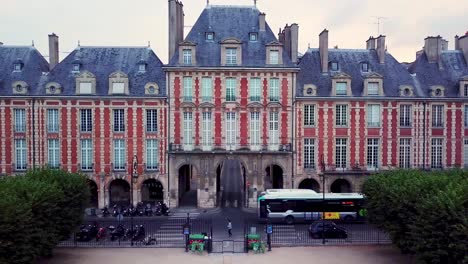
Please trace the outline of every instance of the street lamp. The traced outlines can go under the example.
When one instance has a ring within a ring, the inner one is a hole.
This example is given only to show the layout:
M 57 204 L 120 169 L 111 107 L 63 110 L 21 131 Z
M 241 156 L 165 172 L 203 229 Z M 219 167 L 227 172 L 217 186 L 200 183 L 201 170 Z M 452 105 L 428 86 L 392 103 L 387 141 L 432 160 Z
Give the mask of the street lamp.
M 134 155 L 133 158 L 132 162 L 131 181 L 131 194 L 130 192 L 131 198 L 131 204 L 130 208 L 133 208 L 134 204 L 133 199 L 133 185 L 134 181 L 137 181 L 138 177 L 138 170 L 137 172 L 138 164 L 138 159 L 137 155 Z M 133 211 L 134 210 L 130 210 L 131 226 L 131 233 L 133 237 Z M 131 239 L 131 246 L 133 246 L 133 238 L 132 236 Z
M 325 166 L 323 154 L 322 153 L 320 163 L 321 171 L 320 175 L 322 179 L 322 244 L 325 244 L 325 202 Z

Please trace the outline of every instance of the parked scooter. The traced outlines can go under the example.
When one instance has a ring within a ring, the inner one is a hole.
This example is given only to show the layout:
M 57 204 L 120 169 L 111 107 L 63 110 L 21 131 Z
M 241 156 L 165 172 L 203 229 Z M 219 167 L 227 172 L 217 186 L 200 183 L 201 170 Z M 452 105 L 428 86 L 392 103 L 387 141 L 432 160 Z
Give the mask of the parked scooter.
M 136 226 L 137 228 L 137 232 L 134 234 L 132 239 L 135 241 L 143 241 L 145 238 L 145 230 L 143 226 L 144 225 L 139 225 L 141 226 Z
M 87 242 L 95 238 L 98 232 L 98 227 L 97 223 L 93 223 L 95 224 L 86 225 L 82 225 L 80 228 L 80 230 L 76 235 L 77 242 L 78 241 L 83 242 Z
M 100 227 L 98 230 L 98 232 L 96 236 L 96 241 L 100 241 L 98 240 L 103 239 L 105 238 L 106 230 L 104 227 Z
M 114 241 L 115 239 L 119 239 L 123 237 L 125 234 L 125 229 L 123 225 L 121 224 L 120 223 L 117 227 L 113 226 L 109 226 L 108 228 L 110 231 L 111 237 L 111 241 Z

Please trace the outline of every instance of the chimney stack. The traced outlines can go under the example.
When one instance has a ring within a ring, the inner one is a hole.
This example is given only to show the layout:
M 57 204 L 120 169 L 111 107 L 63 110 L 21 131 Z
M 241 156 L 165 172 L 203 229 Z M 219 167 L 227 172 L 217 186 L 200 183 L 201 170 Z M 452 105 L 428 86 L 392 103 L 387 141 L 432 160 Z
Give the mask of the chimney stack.
M 456 50 L 460 50 L 459 40 L 459 36 L 457 35 L 455 35 L 454 40 L 454 46 L 455 44 L 454 49 Z
M 183 5 L 181 1 L 175 0 L 169 0 L 168 2 L 169 6 L 168 10 L 169 14 L 168 18 L 169 20 L 169 56 L 168 60 L 170 61 L 173 56 L 177 50 L 179 43 L 183 41 L 184 35 L 184 20 Z
M 264 13 L 260 13 L 259 16 L 259 31 L 265 31 L 266 26 L 266 22 L 265 20 L 266 14 Z
M 442 50 L 443 50 L 444 46 L 442 37 L 440 35 L 438 36 L 430 36 L 426 38 L 425 39 L 424 52 L 426 55 L 429 63 L 439 63 Z
M 51 33 L 53 34 L 48 35 L 49 41 L 49 69 L 51 70 L 58 64 L 59 60 L 59 46 L 58 37 L 55 33 Z
M 298 51 L 298 24 L 294 23 L 290 26 L 290 35 L 291 39 L 290 46 L 290 57 L 293 63 L 297 63 Z
M 328 72 L 328 30 L 324 29 L 319 35 L 319 50 L 321 62 L 321 65 L 322 73 Z
M 376 40 L 373 36 L 369 36 L 371 37 L 366 41 L 366 49 L 369 50 L 375 50 L 376 46 Z
M 463 53 L 465 60 L 466 63 L 468 63 L 468 31 L 464 36 L 460 37 L 458 41 L 459 47 L 459 51 L 460 49 Z
M 377 54 L 379 59 L 379 63 L 382 64 L 386 63 L 385 62 L 386 49 L 385 40 L 385 36 L 381 35 L 376 39 L 377 43 Z

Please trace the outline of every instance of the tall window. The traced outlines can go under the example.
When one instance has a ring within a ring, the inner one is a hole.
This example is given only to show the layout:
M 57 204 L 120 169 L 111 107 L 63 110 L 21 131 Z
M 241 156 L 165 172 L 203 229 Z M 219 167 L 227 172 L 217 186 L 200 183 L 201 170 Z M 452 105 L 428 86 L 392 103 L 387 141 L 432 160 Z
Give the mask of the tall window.
M 370 82 L 367 84 L 368 94 L 369 95 L 379 95 L 379 83 L 377 82 Z
M 315 139 L 309 138 L 304 138 L 304 168 L 315 168 Z
M 443 105 L 433 105 L 432 108 L 432 126 L 435 127 L 443 127 L 444 123 L 443 122 Z
M 399 156 L 399 164 L 400 168 L 410 168 L 411 166 L 410 162 L 411 154 L 411 139 L 409 138 L 402 138 L 400 139 Z
M 347 95 L 347 82 L 337 82 L 336 85 L 336 95 Z
M 15 130 L 15 132 L 25 132 L 26 128 L 26 120 L 25 109 L 14 109 Z
M 411 127 L 412 123 L 412 112 L 411 110 L 412 106 L 410 105 L 400 105 L 400 126 L 403 127 Z
M 192 63 L 192 53 L 191 49 L 184 49 L 183 52 L 183 63 L 186 65 L 191 65 Z
M 250 134 L 250 140 L 251 150 L 260 150 L 260 112 L 251 112 L 250 115 L 250 130 L 249 128 Z
M 367 167 L 370 169 L 377 169 L 378 167 L 379 144 L 379 140 L 375 138 L 371 138 L 367 140 Z
M 431 168 L 442 168 L 442 149 L 443 139 L 439 138 L 433 138 L 431 141 Z
M 15 163 L 16 170 L 26 170 L 27 168 L 27 153 L 26 140 L 24 139 L 15 139 L 15 151 L 16 165 Z
M 60 160 L 59 155 L 59 140 L 57 139 L 48 139 L 48 166 L 52 168 L 58 168 L 60 163 L 59 160 Z
M 464 139 L 464 168 L 468 168 L 468 139 Z
M 213 95 L 212 94 L 212 78 L 210 77 L 203 77 L 202 80 L 202 101 L 205 102 L 211 102 L 212 100 Z
M 183 115 L 184 120 L 183 127 L 184 131 L 183 133 L 184 137 L 183 142 L 184 146 L 184 150 L 192 150 L 192 128 L 192 112 L 184 112 Z
M 269 144 L 270 150 L 278 150 L 279 146 L 279 116 L 278 112 L 270 112 L 269 132 Z
M 192 100 L 192 77 L 183 77 L 183 83 L 184 87 L 183 92 L 183 100 L 186 102 L 191 102 Z
M 464 108 L 464 124 L 465 128 L 468 127 L 468 105 L 465 105 Z
M 58 132 L 59 128 L 58 113 L 58 109 L 47 109 L 47 131 L 50 133 L 54 133 Z
M 124 132 L 125 130 L 125 122 L 124 113 L 124 109 L 115 109 L 113 110 L 114 118 L 114 132 Z
M 119 139 L 118 140 L 114 140 L 114 169 L 117 170 L 125 170 L 126 166 L 126 161 L 125 163 L 126 157 L 125 159 L 126 153 L 126 151 L 125 140 Z
M 467 97 L 468 97 L 468 84 L 465 84 L 464 87 L 464 96 Z
M 226 48 L 226 65 L 234 66 L 237 65 L 237 49 L 235 48 Z
M 275 78 L 271 78 L 270 81 L 270 101 L 279 101 L 279 79 Z
M 260 101 L 260 84 L 261 86 L 260 78 L 251 78 L 250 81 L 249 86 L 250 84 L 250 100 L 253 101 Z
M 336 126 L 347 126 L 347 105 L 336 105 Z
M 150 139 L 146 140 L 146 169 L 151 170 L 157 170 L 158 168 L 158 140 L 153 139 Z
M 269 56 L 270 54 L 270 64 L 276 65 L 279 64 L 279 51 L 277 50 L 271 50 Z
M 226 141 L 227 149 L 229 150 L 233 150 L 235 149 L 236 141 L 236 113 L 234 112 L 227 112 L 226 115 Z
M 347 166 L 347 158 L 348 160 L 347 153 L 347 139 L 345 138 L 337 138 L 336 141 L 336 146 L 335 161 L 336 165 L 335 163 L 336 168 L 345 169 Z
M 236 79 L 234 78 L 227 78 L 226 81 L 226 101 L 236 101 L 236 94 L 235 90 L 236 86 Z
M 380 115 L 381 117 L 380 109 L 380 105 L 376 104 L 371 104 L 367 106 L 367 126 L 370 127 L 379 127 L 380 125 Z
M 304 126 L 315 126 L 315 105 L 304 105 Z
M 84 171 L 93 169 L 93 149 L 92 140 L 90 139 L 82 139 L 81 142 L 81 170 L 85 170 Z
M 90 109 L 81 109 L 80 112 L 81 122 L 80 126 L 81 128 L 81 132 L 91 132 L 92 130 L 92 110 Z
M 210 112 L 203 112 L 202 115 L 202 141 L 203 149 L 206 150 L 211 150 L 212 146 L 212 113 Z
M 147 109 L 146 112 L 146 131 L 149 132 L 157 132 L 157 110 L 155 109 Z

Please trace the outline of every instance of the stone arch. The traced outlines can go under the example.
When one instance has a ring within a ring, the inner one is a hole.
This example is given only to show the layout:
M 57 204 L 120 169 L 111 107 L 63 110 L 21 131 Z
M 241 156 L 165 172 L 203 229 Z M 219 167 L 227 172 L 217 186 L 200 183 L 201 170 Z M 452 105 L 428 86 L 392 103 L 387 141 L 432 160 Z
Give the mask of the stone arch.
M 348 193 L 352 192 L 352 186 L 350 182 L 348 180 L 344 179 L 337 179 L 332 183 L 330 187 L 330 191 L 333 193 Z
M 90 190 L 90 206 L 93 207 L 98 207 L 98 202 L 99 198 L 98 193 L 98 187 L 97 183 L 93 180 L 91 179 L 87 179 L 86 181 Z
M 189 205 L 192 206 L 197 206 L 197 194 L 199 186 L 199 177 L 197 167 L 192 163 L 184 163 L 177 167 L 177 181 L 179 202 L 179 206 Z
M 309 189 L 313 190 L 317 192 L 320 192 L 320 184 L 315 179 L 311 178 L 305 178 L 307 179 L 303 179 L 299 184 L 298 189 Z
M 164 199 L 164 186 L 162 182 L 157 179 L 151 178 L 149 178 L 144 180 L 141 184 L 141 189 L 140 187 L 141 193 L 141 200 L 144 204 L 149 203 L 153 203 L 159 201 L 163 201 Z
M 130 203 L 130 185 L 126 180 L 122 179 L 113 179 L 109 184 L 109 193 L 110 205 L 112 206 L 116 204 L 121 205 L 129 205 Z
M 284 188 L 284 168 L 276 162 L 274 163 L 269 164 L 271 165 L 266 166 L 264 172 L 265 172 L 264 187 L 266 189 L 280 189 Z

